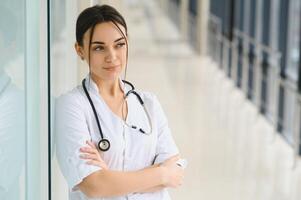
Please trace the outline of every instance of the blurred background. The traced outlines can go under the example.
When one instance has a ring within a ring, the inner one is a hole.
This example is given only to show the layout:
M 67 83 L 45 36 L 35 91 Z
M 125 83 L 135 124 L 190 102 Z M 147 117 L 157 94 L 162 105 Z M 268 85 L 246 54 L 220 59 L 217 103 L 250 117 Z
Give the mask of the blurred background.
M 168 118 L 171 130 L 182 156 L 188 160 L 184 185 L 177 190 L 169 189 L 173 200 L 185 199 L 210 200 L 301 200 L 301 146 L 300 142 L 301 128 L 301 69 L 300 54 L 301 39 L 301 0 L 295 0 L 106 0 L 1 0 L 0 5 L 0 200 L 68 200 L 68 188 L 58 166 L 55 155 L 53 125 L 53 112 L 56 98 L 78 85 L 88 71 L 87 65 L 78 58 L 74 50 L 76 17 L 84 8 L 97 4 L 109 4 L 115 6 L 126 19 L 129 30 L 129 60 L 127 77 L 140 90 L 151 91 L 157 95 Z

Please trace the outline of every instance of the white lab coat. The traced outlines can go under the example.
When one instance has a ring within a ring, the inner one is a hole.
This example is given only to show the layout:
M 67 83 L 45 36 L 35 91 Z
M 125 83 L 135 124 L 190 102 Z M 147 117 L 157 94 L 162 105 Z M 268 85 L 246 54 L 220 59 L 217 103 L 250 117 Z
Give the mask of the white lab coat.
M 179 153 L 176 145 L 173 139 L 164 113 L 157 99 L 153 94 L 146 92 L 138 92 L 144 101 L 152 122 L 153 129 L 151 135 L 146 135 L 126 126 L 121 118 L 114 114 L 99 94 L 98 88 L 94 82 L 87 77 L 86 85 L 97 112 L 104 136 L 111 144 L 109 151 L 102 153 L 102 157 L 107 164 L 109 169 L 123 171 L 130 171 L 142 169 L 157 163 L 160 163 L 172 156 Z M 96 166 L 88 165 L 85 160 L 79 158 L 80 153 L 79 148 L 85 146 L 86 140 L 91 140 L 96 144 L 101 139 L 94 115 L 90 105 L 81 85 L 61 96 L 57 99 L 56 106 L 55 124 L 57 155 L 60 167 L 70 189 L 69 196 L 69 200 L 85 200 L 89 199 L 79 190 L 76 187 L 84 178 L 101 168 Z M 127 99 L 128 107 L 127 123 L 133 125 L 140 127 L 147 131 L 149 130 L 149 124 L 147 118 L 143 109 L 135 95 L 131 94 Z M 128 199 L 143 200 L 170 200 L 167 188 L 160 191 L 151 193 L 135 193 L 113 198 L 97 198 L 95 199 L 118 200 Z M 131 87 L 124 85 L 119 78 L 120 84 L 124 91 L 128 91 Z

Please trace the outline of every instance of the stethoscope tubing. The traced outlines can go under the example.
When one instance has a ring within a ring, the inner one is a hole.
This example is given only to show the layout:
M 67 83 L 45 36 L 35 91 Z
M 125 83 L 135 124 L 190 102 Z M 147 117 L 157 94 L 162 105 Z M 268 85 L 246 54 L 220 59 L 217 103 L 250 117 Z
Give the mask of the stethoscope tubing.
M 124 80 L 122 80 L 124 84 L 128 84 L 131 88 L 124 96 L 124 99 L 126 99 L 130 94 L 134 94 L 137 98 L 139 102 L 143 108 L 148 120 L 148 122 L 150 126 L 150 131 L 148 132 L 145 131 L 141 128 L 138 129 L 137 126 L 127 124 L 127 123 L 124 119 L 124 124 L 129 127 L 135 129 L 136 129 L 143 134 L 150 135 L 152 132 L 152 122 L 150 116 L 140 95 L 136 92 L 134 87 L 133 84 L 128 81 Z M 85 80 L 87 79 L 83 79 L 82 84 L 82 86 L 90 104 L 96 120 L 99 131 L 101 138 L 100 142 L 99 140 L 98 146 L 101 151 L 106 151 L 110 148 L 110 144 L 109 140 L 105 139 L 104 137 L 96 110 L 92 100 L 87 89 L 85 85 Z
M 104 138 L 102 130 L 100 124 L 97 114 L 95 107 L 89 94 L 85 85 L 85 79 L 83 79 L 82 84 L 84 91 L 87 97 L 93 111 L 97 124 L 102 140 Z

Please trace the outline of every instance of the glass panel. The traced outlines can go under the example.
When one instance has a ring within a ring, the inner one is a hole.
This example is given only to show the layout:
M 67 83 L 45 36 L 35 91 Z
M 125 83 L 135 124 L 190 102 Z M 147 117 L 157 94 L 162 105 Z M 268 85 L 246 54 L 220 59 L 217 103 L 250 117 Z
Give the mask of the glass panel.
M 284 76 L 284 73 L 286 65 L 287 53 L 286 55 L 287 49 L 287 38 L 288 30 L 289 12 L 289 1 L 285 0 L 280 0 L 280 4 L 281 10 L 280 8 L 279 23 L 279 33 L 278 37 L 279 45 L 279 49 L 282 54 L 281 61 L 281 75 Z
M 189 10 L 191 14 L 192 15 L 196 16 L 197 14 L 197 5 L 198 5 L 196 0 L 189 0 Z
M 256 21 L 256 0 L 252 0 L 251 2 L 250 0 L 250 21 L 249 26 L 250 24 L 249 31 L 249 36 L 253 38 L 255 38 Z
M 219 5 L 219 16 L 222 22 L 222 29 L 223 35 L 229 39 L 230 40 L 232 40 L 232 34 L 234 23 L 234 7 L 235 1 L 233 0 L 225 0 L 218 2 L 218 4 L 222 4 L 222 6 Z
M 263 1 L 263 6 L 262 13 L 263 11 L 262 26 L 262 41 L 264 45 L 269 45 L 269 41 L 270 27 L 270 21 L 271 5 L 270 0 L 267 0 Z
M 253 90 L 254 85 L 253 81 L 254 77 L 253 78 L 254 74 L 254 61 L 255 57 L 254 50 L 255 52 L 254 47 L 255 49 L 254 45 L 250 44 L 249 46 L 248 63 L 249 61 L 248 65 L 249 69 L 248 67 L 248 87 L 247 96 L 251 101 L 253 98 Z
M 240 20 L 239 21 L 239 30 L 243 31 L 244 14 L 245 2 L 244 0 L 240 0 L 239 15 Z
M 241 87 L 242 85 L 242 71 L 243 67 L 242 69 L 243 59 L 243 41 L 240 37 L 238 40 L 238 52 L 237 69 L 238 67 L 237 72 L 237 81 L 236 83 L 237 87 Z
M 25 199 L 25 151 L 26 153 L 25 144 L 25 88 L 25 61 L 24 57 L 25 53 L 25 37 L 24 10 L 25 8 L 24 1 L 19 0 L 1 0 L 0 5 L 0 169 L 0 200 L 12 200 Z
M 234 27 L 237 29 L 239 29 L 240 21 L 241 20 L 240 15 L 241 10 L 240 12 L 240 10 L 241 0 L 235 0 L 234 3 L 235 4 L 234 7 Z
M 299 18 L 300 19 L 301 5 L 301 1 L 299 0 L 298 0 L 291 1 L 290 19 L 292 19 L 289 21 L 290 25 L 289 24 L 290 29 L 289 38 L 290 48 L 288 48 L 288 55 L 287 60 L 288 58 L 288 64 L 286 70 L 286 74 L 296 81 L 297 79 L 298 70 L 298 66 L 300 61 L 300 20 L 296 20 L 294 20 Z

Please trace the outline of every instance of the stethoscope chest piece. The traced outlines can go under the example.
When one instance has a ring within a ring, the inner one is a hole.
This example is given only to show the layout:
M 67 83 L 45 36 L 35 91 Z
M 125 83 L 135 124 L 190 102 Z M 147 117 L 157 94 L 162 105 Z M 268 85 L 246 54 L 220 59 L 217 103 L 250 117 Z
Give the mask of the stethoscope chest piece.
M 109 150 L 110 146 L 110 142 L 106 139 L 101 139 L 98 144 L 98 148 L 102 151 L 106 151 Z

